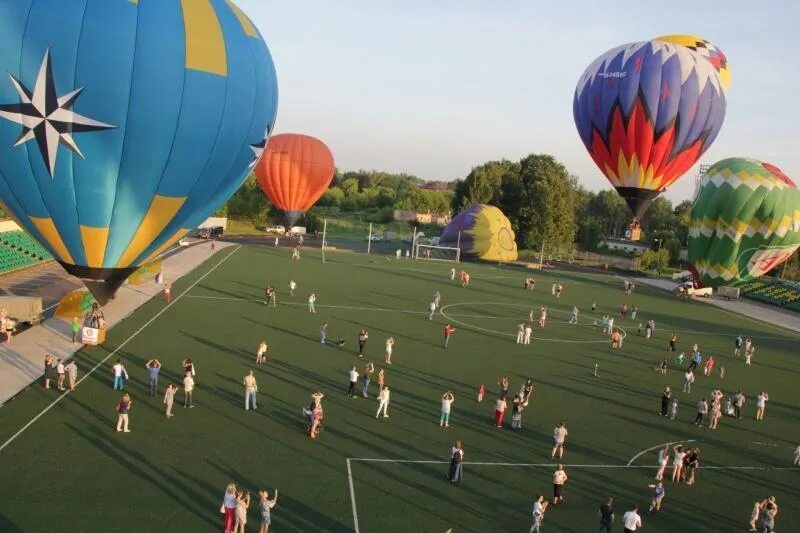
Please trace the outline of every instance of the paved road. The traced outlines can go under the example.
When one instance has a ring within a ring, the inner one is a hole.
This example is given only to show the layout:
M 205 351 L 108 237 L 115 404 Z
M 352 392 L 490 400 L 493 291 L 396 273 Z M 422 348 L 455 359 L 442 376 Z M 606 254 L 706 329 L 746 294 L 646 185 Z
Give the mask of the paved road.
M 78 279 L 66 273 L 56 261 L 51 261 L 42 265 L 9 274 L 0 279 L 0 295 L 27 296 L 38 296 L 42 298 L 42 305 L 45 318 L 52 316 L 56 306 L 64 295 L 72 291 L 83 287 L 83 283 Z

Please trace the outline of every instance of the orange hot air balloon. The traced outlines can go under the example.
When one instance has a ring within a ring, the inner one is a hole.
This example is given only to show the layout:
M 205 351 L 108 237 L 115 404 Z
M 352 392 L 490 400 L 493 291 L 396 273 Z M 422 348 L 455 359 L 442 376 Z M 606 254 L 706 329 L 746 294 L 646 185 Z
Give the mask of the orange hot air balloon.
M 256 166 L 255 171 L 261 188 L 273 204 L 285 212 L 289 225 L 293 225 L 324 193 L 328 189 L 335 171 L 333 155 L 330 150 L 322 141 L 310 136 L 299 134 L 279 134 L 270 138 L 262 157 Z

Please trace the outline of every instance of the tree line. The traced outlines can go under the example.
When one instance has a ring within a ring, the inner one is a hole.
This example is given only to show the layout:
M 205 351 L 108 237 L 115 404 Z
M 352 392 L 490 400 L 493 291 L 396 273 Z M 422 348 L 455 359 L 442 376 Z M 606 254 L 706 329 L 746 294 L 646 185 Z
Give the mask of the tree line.
M 623 238 L 632 215 L 623 199 L 612 189 L 595 192 L 586 190 L 561 162 L 546 154 L 531 154 L 518 161 L 500 160 L 487 162 L 473 168 L 465 178 L 449 182 L 427 182 L 413 175 L 364 170 L 343 172 L 337 171 L 330 187 L 306 217 L 304 224 L 311 230 L 320 229 L 318 212 L 355 216 L 365 222 L 386 223 L 392 221 L 395 210 L 454 214 L 474 203 L 491 204 L 501 209 L 511 221 L 520 249 L 539 250 L 544 246 L 548 252 L 566 254 L 578 249 L 585 251 L 603 251 L 602 242 L 607 237 Z M 643 257 L 643 263 L 678 264 L 681 249 L 687 246 L 692 201 L 686 200 L 674 205 L 665 197 L 657 197 L 641 220 L 642 242 L 654 250 Z M 217 215 L 248 220 L 258 226 L 280 221 L 282 214 L 269 203 L 260 189 L 255 176 L 251 175 L 233 197 L 218 211 Z M 795 272 L 800 276 L 800 262 L 796 253 L 786 266 L 787 276 Z

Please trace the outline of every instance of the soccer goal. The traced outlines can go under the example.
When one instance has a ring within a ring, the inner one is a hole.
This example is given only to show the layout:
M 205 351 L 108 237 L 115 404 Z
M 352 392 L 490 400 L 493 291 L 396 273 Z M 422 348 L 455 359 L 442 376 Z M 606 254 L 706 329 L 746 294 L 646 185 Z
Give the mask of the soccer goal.
M 417 244 L 415 248 L 414 258 L 418 260 L 446 261 L 451 262 L 460 262 L 460 248 L 456 247 L 437 246 L 433 245 Z

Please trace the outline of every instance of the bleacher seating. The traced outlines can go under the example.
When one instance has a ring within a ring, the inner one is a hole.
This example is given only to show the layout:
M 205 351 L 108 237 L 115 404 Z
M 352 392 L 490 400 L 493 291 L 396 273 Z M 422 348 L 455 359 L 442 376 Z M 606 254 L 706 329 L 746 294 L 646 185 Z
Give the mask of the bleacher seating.
M 8 272 L 14 270 L 26 267 L 40 262 L 52 259 L 51 254 L 35 240 L 25 233 L 21 231 L 0 232 L 0 273 Z
M 800 310 L 800 283 L 787 281 L 769 277 L 764 277 L 749 281 L 739 286 L 741 293 L 746 297 L 774 305 L 785 307 L 796 310 Z

